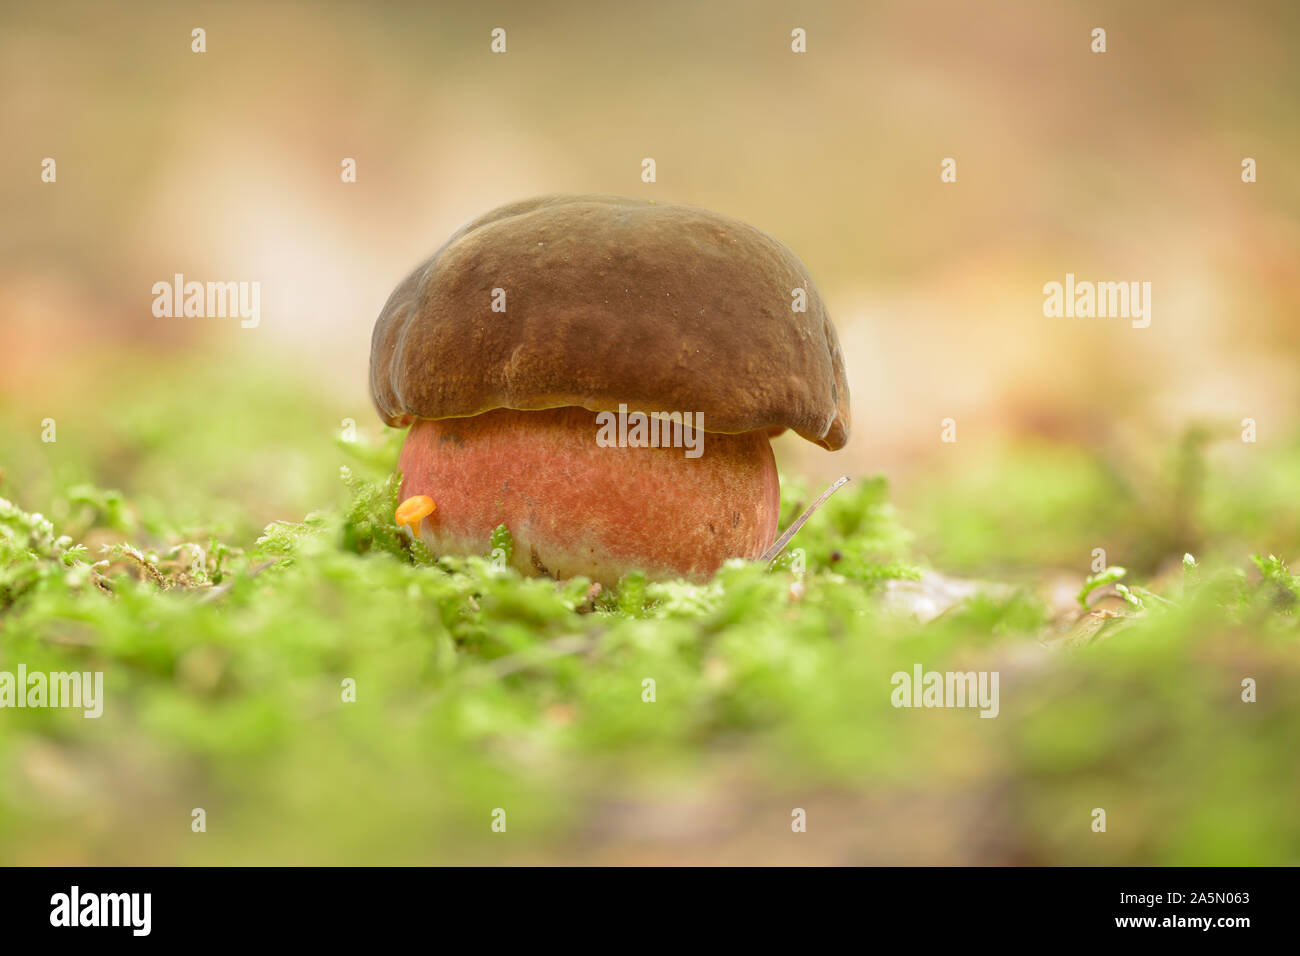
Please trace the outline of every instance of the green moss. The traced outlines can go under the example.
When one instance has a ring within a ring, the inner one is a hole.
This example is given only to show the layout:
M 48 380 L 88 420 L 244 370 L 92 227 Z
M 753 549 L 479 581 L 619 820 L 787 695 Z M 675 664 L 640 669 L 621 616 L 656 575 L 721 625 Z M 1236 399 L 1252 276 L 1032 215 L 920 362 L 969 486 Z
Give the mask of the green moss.
M 1122 582 L 1131 598 L 1086 641 L 1069 636 L 1088 617 L 1053 605 L 1035 581 L 983 590 L 919 618 L 890 609 L 901 582 L 924 589 L 944 555 L 996 571 L 1006 555 L 1088 558 L 1083 544 L 1137 539 L 1111 480 L 1072 471 L 1077 454 L 1036 449 L 973 484 L 1021 496 L 990 503 L 959 482 L 938 498 L 913 498 L 910 516 L 929 531 L 914 540 L 881 479 L 855 479 L 818 511 L 771 568 L 735 560 L 707 584 L 625 577 L 616 589 L 522 577 L 508 566 L 514 542 L 499 528 L 476 557 L 434 556 L 395 525 L 397 432 L 366 440 L 306 442 L 321 472 L 343 470 L 339 493 L 311 492 L 316 508 L 241 534 L 189 520 L 195 487 L 172 496 L 182 519 L 167 523 L 168 488 L 132 471 L 121 494 L 88 484 L 89 466 L 61 491 L 8 487 L 0 504 L 0 670 L 102 670 L 106 680 L 103 718 L 50 709 L 0 710 L 0 852 L 7 860 L 117 862 L 421 862 L 501 859 L 488 825 L 494 807 L 509 812 L 512 860 L 564 857 L 582 839 L 611 841 L 606 816 L 629 801 L 718 800 L 760 833 L 771 807 L 874 800 L 871 825 L 941 839 L 953 813 L 988 812 L 1008 859 L 1053 862 L 1294 862 L 1300 858 L 1300 824 L 1289 810 L 1300 787 L 1291 751 L 1300 734 L 1296 578 L 1279 557 L 1223 556 L 1230 540 L 1209 528 L 1199 560 L 1179 566 L 1178 534 L 1164 535 L 1176 573 L 1159 577 L 1133 564 Z M 1001 673 L 1001 714 L 983 721 L 967 710 L 901 710 L 891 705 L 891 675 L 925 669 Z M 195 440 L 152 425 L 139 437 L 155 456 L 182 455 Z M 1200 514 L 1245 512 L 1206 501 L 1218 479 L 1207 463 L 1185 507 Z M 1092 807 L 1106 806 L 1117 839 L 1100 844 L 1087 826 Z M 812 499 L 807 487 L 784 483 L 783 525 Z M 1085 583 L 1081 599 L 1121 580 L 1115 568 Z M 209 833 L 189 833 L 190 809 L 208 809 Z M 1262 535 L 1276 554 L 1297 553 L 1300 543 Z M 254 456 L 282 439 L 249 433 Z M 191 476 L 215 500 L 221 477 Z M 1258 701 L 1241 701 L 1244 679 L 1256 681 Z M 935 552 L 917 543 L 949 536 Z M 1216 819 L 1251 819 L 1215 830 Z

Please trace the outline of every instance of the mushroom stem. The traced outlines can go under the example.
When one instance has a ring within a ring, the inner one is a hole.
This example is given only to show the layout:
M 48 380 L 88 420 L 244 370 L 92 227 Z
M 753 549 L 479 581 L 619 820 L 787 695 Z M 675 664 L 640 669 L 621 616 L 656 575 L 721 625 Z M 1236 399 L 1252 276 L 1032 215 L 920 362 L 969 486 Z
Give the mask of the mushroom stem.
M 754 559 L 777 537 L 780 514 L 778 474 L 766 433 L 710 434 L 698 459 L 672 447 L 608 447 L 592 439 L 599 434 L 598 414 L 582 408 L 568 407 L 533 411 L 497 409 L 466 418 L 416 421 L 408 434 L 398 461 L 403 480 L 398 500 L 423 494 L 436 496 L 438 507 L 421 537 L 434 554 L 481 554 L 496 527 L 506 525 L 515 543 L 507 560 L 519 573 L 568 578 L 581 575 L 611 587 L 627 572 L 641 570 L 650 579 L 707 579 L 730 557 Z
M 773 544 L 760 556 L 759 561 L 770 562 L 780 554 L 792 538 L 813 514 L 829 497 L 849 480 L 849 476 L 842 476 L 825 490 L 817 499 L 813 501 Z

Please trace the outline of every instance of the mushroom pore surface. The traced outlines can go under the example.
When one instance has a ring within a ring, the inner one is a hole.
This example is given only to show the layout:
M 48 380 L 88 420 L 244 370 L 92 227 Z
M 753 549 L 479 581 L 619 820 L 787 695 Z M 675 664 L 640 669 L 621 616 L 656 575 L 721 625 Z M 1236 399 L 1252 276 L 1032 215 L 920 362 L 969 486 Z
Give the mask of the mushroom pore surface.
M 684 577 L 699 580 L 708 577 L 729 557 L 757 558 L 775 539 L 779 514 L 779 483 L 774 459 L 766 433 L 702 434 L 702 455 L 692 458 L 680 447 L 608 447 L 596 442 L 600 427 L 595 413 L 578 407 L 565 407 L 538 411 L 494 410 L 472 417 L 417 421 L 412 425 L 401 451 L 402 499 L 424 494 L 436 501 L 436 510 L 419 524 L 421 537 L 434 553 L 485 554 L 492 531 L 503 523 L 514 537 L 513 565 L 524 574 L 547 574 L 561 579 L 581 575 L 609 585 L 629 571 L 642 570 L 651 578 Z

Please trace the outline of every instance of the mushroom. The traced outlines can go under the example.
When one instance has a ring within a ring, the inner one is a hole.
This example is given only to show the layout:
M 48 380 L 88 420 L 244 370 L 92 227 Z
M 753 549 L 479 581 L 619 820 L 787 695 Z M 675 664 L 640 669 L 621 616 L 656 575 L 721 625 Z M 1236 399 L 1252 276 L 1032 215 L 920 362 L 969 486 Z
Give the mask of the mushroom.
M 786 246 L 753 226 L 702 209 L 602 195 L 546 197 L 505 205 L 465 225 L 396 288 L 376 321 L 372 339 L 370 386 L 375 405 L 388 426 L 410 427 L 399 458 L 404 502 L 397 516 L 437 554 L 483 554 L 493 530 L 504 523 L 516 541 L 511 562 L 522 573 L 588 577 L 610 585 L 632 569 L 654 577 L 708 578 L 728 557 L 758 558 L 772 543 L 778 527 L 779 483 L 769 438 L 788 429 L 831 451 L 843 447 L 850 433 L 849 394 L 837 335 L 807 270 Z
M 436 511 L 436 505 L 432 498 L 426 495 L 415 495 L 405 499 L 396 510 L 395 518 L 398 525 L 409 527 L 413 536 L 420 536 L 422 519 Z

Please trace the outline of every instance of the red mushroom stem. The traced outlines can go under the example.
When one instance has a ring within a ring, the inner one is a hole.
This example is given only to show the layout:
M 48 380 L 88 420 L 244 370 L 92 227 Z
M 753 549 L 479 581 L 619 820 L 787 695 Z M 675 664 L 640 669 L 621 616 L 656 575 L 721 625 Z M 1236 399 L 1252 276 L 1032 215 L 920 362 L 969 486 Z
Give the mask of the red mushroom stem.
M 420 536 L 434 553 L 482 553 L 494 528 L 504 523 L 516 540 L 512 562 L 521 572 L 566 578 L 581 574 L 610 585 L 628 571 L 642 570 L 652 577 L 708 578 L 728 557 L 759 558 L 775 539 L 779 515 L 779 486 L 774 458 L 765 432 L 704 435 L 702 456 L 689 458 L 680 447 L 609 447 L 598 444 L 596 414 L 581 408 L 566 407 L 540 411 L 495 410 L 468 418 L 417 421 L 412 427 L 401 450 L 402 495 L 435 498 L 439 507 L 420 526 Z

